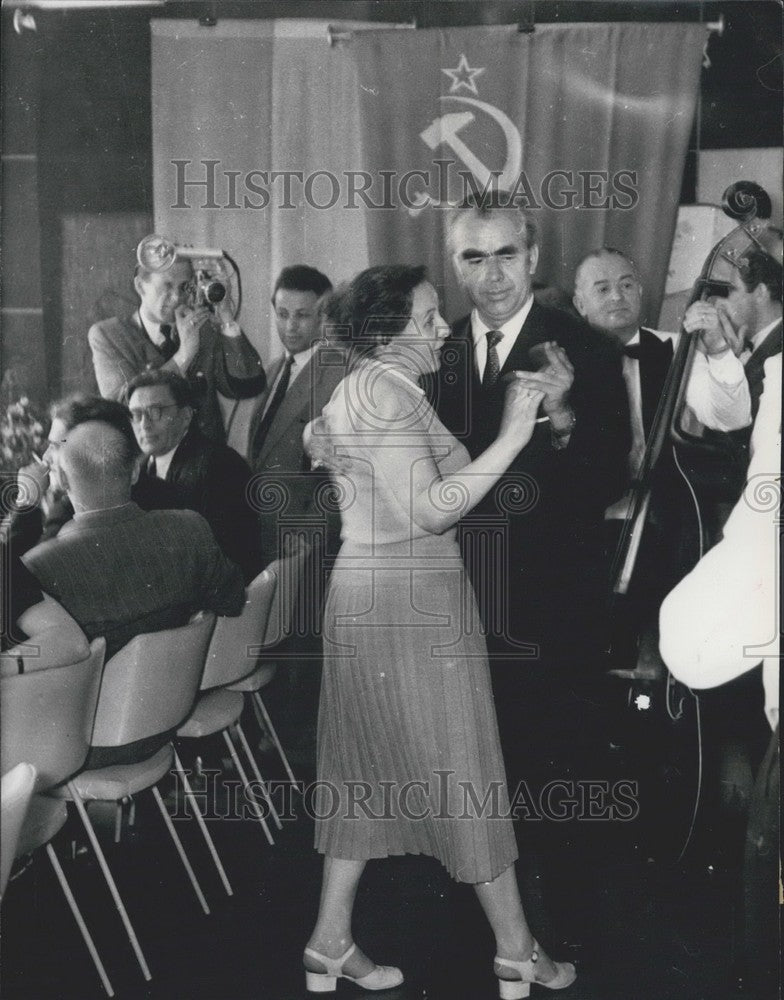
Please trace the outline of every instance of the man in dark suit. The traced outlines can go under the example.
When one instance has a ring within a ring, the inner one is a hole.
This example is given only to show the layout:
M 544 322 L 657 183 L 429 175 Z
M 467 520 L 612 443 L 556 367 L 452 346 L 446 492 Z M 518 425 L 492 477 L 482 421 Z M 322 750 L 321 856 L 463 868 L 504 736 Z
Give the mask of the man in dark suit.
M 326 554 L 334 556 L 339 539 L 339 520 L 323 501 L 328 478 L 322 473 L 312 471 L 308 457 L 304 453 L 302 436 L 305 427 L 325 406 L 345 371 L 341 352 L 321 341 L 320 300 L 332 287 L 328 278 L 315 269 L 301 264 L 283 269 L 275 284 L 272 298 L 278 335 L 285 353 L 270 369 L 267 392 L 260 400 L 252 420 L 249 438 L 249 459 L 254 475 L 254 492 L 265 512 L 262 521 L 264 551 L 279 552 L 288 535 L 303 526 L 322 532 Z
M 443 349 L 437 404 L 443 420 L 476 456 L 497 434 L 503 402 L 503 376 L 510 371 L 526 372 L 526 382 L 545 393 L 542 412 L 532 438 L 493 493 L 463 526 L 464 551 L 486 626 L 502 740 L 513 773 L 518 739 L 522 735 L 528 751 L 537 738 L 555 734 L 563 705 L 559 703 L 565 674 L 584 674 L 596 668 L 598 659 L 597 613 L 603 594 L 601 526 L 605 507 L 622 493 L 629 445 L 628 409 L 617 350 L 572 316 L 534 302 L 531 286 L 539 251 L 534 220 L 513 206 L 502 192 L 468 200 L 449 218 L 448 245 L 459 281 L 475 305 L 471 314 L 458 322 Z
M 628 486 L 637 479 L 674 352 L 675 335 L 641 327 L 642 284 L 635 264 L 621 251 L 611 247 L 601 247 L 587 254 L 579 264 L 575 274 L 574 307 L 592 328 L 613 344 L 622 356 L 622 371 L 629 404 L 631 445 L 627 461 Z M 624 613 L 614 621 L 616 652 L 623 648 L 626 654 L 616 666 L 635 667 L 635 646 L 641 629 L 654 624 L 660 602 L 682 575 L 682 547 L 684 534 L 686 510 L 691 515 L 691 503 L 674 463 L 671 449 L 665 448 L 657 465 L 651 506 Z M 608 560 L 615 553 L 628 509 L 629 494 L 625 495 L 605 511 Z M 621 648 L 620 627 L 626 632 L 626 640 Z
M 622 369 L 629 402 L 632 446 L 628 459 L 629 474 L 632 479 L 637 475 L 674 351 L 674 335 L 640 327 L 642 286 L 635 264 L 619 250 L 609 247 L 602 247 L 586 255 L 578 266 L 575 275 L 574 307 L 591 327 L 614 342 L 623 354 Z
M 160 369 L 139 374 L 128 386 L 128 403 L 135 436 L 144 458 L 138 481 L 134 490 L 134 499 L 144 509 L 193 509 L 205 518 L 224 554 L 242 568 L 245 581 L 250 582 L 273 557 L 271 552 L 265 560 L 260 547 L 258 518 L 248 495 L 251 471 L 244 459 L 229 446 L 209 441 L 195 423 L 189 384 L 180 375 Z
M 228 296 L 214 307 L 214 314 L 206 306 L 188 307 L 185 300 L 192 285 L 193 271 L 189 260 L 176 259 L 167 270 L 149 271 L 137 265 L 134 284 L 140 299 L 139 309 L 129 318 L 114 317 L 92 325 L 88 335 L 99 392 L 105 397 L 121 400 L 131 379 L 143 371 L 159 368 L 181 374 L 192 382 L 198 405 L 199 428 L 212 440 L 224 442 L 226 435 L 216 393 L 236 400 L 252 397 L 263 391 L 266 379 L 260 359 L 234 319 Z

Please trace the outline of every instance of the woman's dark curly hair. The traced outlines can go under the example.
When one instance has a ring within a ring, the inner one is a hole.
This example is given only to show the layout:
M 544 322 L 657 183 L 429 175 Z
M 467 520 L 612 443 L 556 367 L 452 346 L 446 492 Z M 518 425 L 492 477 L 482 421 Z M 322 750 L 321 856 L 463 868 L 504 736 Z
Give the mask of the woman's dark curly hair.
M 411 318 L 414 289 L 428 279 L 425 266 L 388 265 L 370 268 L 360 273 L 350 282 L 338 287 L 322 303 L 321 310 L 325 333 L 330 340 L 339 340 L 350 346 L 353 357 L 370 355 L 377 347 L 386 345 L 403 331 Z

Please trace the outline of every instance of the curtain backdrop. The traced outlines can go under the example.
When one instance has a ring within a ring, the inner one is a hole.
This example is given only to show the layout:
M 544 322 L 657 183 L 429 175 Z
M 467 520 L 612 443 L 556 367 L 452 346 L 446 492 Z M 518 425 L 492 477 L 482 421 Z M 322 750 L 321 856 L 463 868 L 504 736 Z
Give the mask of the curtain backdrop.
M 527 200 L 541 224 L 543 237 L 538 280 L 569 289 L 579 256 L 604 242 L 625 249 L 638 261 L 645 280 L 647 314 L 655 321 L 664 286 L 707 28 L 691 24 L 629 24 L 543 25 L 524 35 L 513 26 L 415 30 L 374 25 L 341 25 L 333 35 L 324 21 L 222 21 L 210 29 L 189 21 L 152 21 L 152 63 L 155 229 L 184 241 L 222 246 L 240 263 L 244 284 L 243 327 L 267 362 L 279 352 L 269 306 L 271 286 L 280 267 L 299 261 L 314 265 L 338 282 L 370 263 L 425 262 L 444 291 L 447 316 L 456 317 L 465 307 L 453 284 L 443 242 L 444 212 L 431 202 L 458 196 L 468 173 L 482 185 L 494 175 Z
M 156 230 L 187 243 L 223 247 L 240 265 L 243 282 L 242 326 L 266 364 L 280 353 L 269 300 L 276 275 L 286 264 L 307 263 L 322 270 L 335 282 L 349 278 L 368 264 L 366 225 L 361 211 L 345 211 L 339 203 L 327 208 L 331 195 L 328 177 L 361 166 L 357 69 L 350 44 L 331 40 L 328 22 L 225 20 L 210 28 L 179 20 L 152 20 L 152 88 L 154 209 Z M 229 440 L 238 450 L 245 452 L 247 431 L 255 400 L 238 404 Z M 334 28 L 336 32 L 358 32 L 364 25 L 353 23 Z M 234 403 L 222 406 L 226 415 Z
M 532 34 L 521 33 L 513 26 L 387 33 L 366 32 L 354 38 L 366 168 L 374 175 L 385 169 L 422 172 L 397 199 L 431 201 L 430 208 L 403 205 L 394 212 L 368 212 L 368 246 L 372 261 L 425 261 L 436 278 L 445 282 L 448 315 L 461 312 L 443 242 L 444 213 L 431 202 L 461 196 L 467 171 L 483 186 L 494 171 L 500 186 L 518 193 L 541 225 L 542 243 L 537 280 L 571 291 L 575 266 L 586 251 L 606 243 L 623 249 L 637 261 L 644 277 L 646 313 L 655 322 L 664 287 L 707 29 L 699 24 L 621 24 L 538 25 Z
M 330 177 L 361 167 L 358 85 L 353 49 L 345 40 L 331 43 L 327 22 L 225 20 L 210 28 L 178 20 L 152 20 L 152 75 L 155 227 L 190 244 L 203 242 L 226 249 L 239 263 L 243 278 L 243 326 L 266 361 L 280 352 L 271 324 L 269 296 L 278 271 L 288 263 L 308 263 L 324 271 L 334 281 L 347 279 L 368 263 L 366 228 L 362 211 L 345 211 L 340 202 L 325 208 L 331 199 Z M 351 23 L 334 30 L 354 34 L 363 26 Z M 214 177 L 214 189 L 204 185 Z

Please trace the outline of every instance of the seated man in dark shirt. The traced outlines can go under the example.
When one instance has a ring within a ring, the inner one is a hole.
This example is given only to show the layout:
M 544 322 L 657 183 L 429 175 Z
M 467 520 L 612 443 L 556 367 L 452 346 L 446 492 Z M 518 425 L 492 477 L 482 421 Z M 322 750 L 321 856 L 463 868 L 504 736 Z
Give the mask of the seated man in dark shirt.
M 78 392 L 59 400 L 50 407 L 51 422 L 48 437 L 48 445 L 42 459 L 20 469 L 17 475 L 17 496 L 11 498 L 10 509 L 3 513 L 3 535 L 10 540 L 15 554 L 21 556 L 39 542 L 56 536 L 65 522 L 73 518 L 73 509 L 65 492 L 60 487 L 57 474 L 58 456 L 69 432 L 81 423 L 92 420 L 102 421 L 116 428 L 135 448 L 135 439 L 127 408 L 121 403 L 94 395 Z M 165 483 L 160 482 L 158 489 L 147 487 L 144 491 L 145 509 L 161 509 L 176 506 Z M 132 499 L 137 500 L 135 485 L 132 491 Z
M 101 421 L 89 421 L 73 428 L 59 452 L 58 475 L 76 513 L 55 538 L 42 542 L 27 553 L 23 560 L 45 591 L 61 603 L 82 628 L 89 640 L 105 635 L 107 642 L 107 660 L 137 634 L 184 625 L 195 610 L 211 610 L 224 615 L 239 615 L 244 603 L 244 587 L 240 569 L 225 558 L 204 519 L 193 511 L 144 511 L 131 500 L 131 485 L 137 470 L 137 450 L 117 428 Z
M 194 510 L 202 515 L 210 526 L 224 554 L 242 568 L 246 582 L 253 580 L 265 563 L 261 553 L 258 515 L 249 503 L 248 490 L 251 471 L 244 459 L 229 446 L 211 441 L 201 432 L 195 420 L 190 388 L 186 380 L 175 373 L 159 369 L 139 374 L 129 385 L 127 397 L 135 436 L 143 455 L 143 463 L 133 497 L 145 510 L 160 507 Z

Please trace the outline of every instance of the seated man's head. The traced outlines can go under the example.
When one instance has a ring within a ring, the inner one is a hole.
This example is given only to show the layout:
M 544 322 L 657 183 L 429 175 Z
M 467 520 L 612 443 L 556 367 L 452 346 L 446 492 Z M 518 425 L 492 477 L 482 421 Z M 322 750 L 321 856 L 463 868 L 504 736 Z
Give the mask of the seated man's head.
M 320 327 L 318 306 L 320 298 L 333 287 L 327 276 L 313 268 L 305 265 L 295 265 L 282 270 L 276 282 L 271 300 L 275 311 L 277 331 L 285 350 L 293 355 L 309 349 L 320 338 Z
M 627 343 L 639 329 L 642 301 L 642 286 L 634 263 L 620 251 L 609 247 L 603 247 L 588 254 L 578 266 L 575 276 L 575 289 L 573 301 L 578 312 L 594 328 L 611 336 L 623 344 Z
M 58 475 L 58 462 L 60 452 L 69 432 L 75 427 L 82 423 L 95 420 L 110 424 L 123 434 L 135 449 L 136 444 L 127 407 L 116 401 L 83 393 L 75 393 L 53 404 L 50 409 L 51 423 L 48 438 L 48 445 L 43 457 L 44 462 L 49 466 L 52 482 L 55 487 L 60 486 Z
M 60 451 L 58 463 L 60 480 L 70 499 L 76 513 L 114 508 L 129 502 L 132 485 L 138 474 L 138 450 L 133 442 L 115 426 L 102 420 L 89 420 L 79 424 L 70 431 Z
M 134 432 L 140 449 L 147 456 L 162 456 L 176 448 L 188 430 L 194 413 L 191 390 L 187 381 L 181 376 L 173 372 L 158 369 L 141 373 L 129 383 L 126 395 Z
M 191 264 L 188 260 L 176 259 L 167 270 L 153 271 L 137 265 L 134 278 L 134 287 L 140 298 L 140 311 L 145 321 L 154 324 L 175 324 L 175 308 L 184 302 L 186 293 L 193 276 Z

